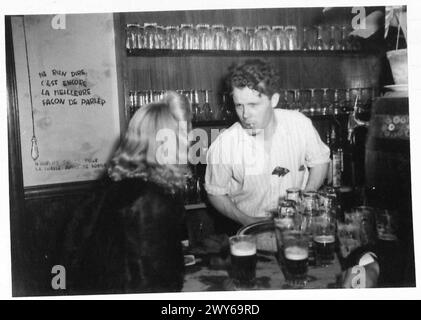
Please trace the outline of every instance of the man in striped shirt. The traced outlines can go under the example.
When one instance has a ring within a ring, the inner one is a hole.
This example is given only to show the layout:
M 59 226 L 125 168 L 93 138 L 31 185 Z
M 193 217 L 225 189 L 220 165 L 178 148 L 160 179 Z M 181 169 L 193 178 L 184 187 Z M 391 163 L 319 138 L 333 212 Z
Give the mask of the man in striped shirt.
M 297 111 L 275 109 L 279 100 L 278 86 L 279 77 L 271 65 L 259 60 L 249 60 L 233 69 L 228 79 L 232 92 L 235 108 L 239 121 L 219 135 L 209 148 L 207 155 L 207 166 L 205 180 L 205 187 L 210 202 L 219 212 L 242 225 L 247 225 L 266 218 L 269 211 L 277 207 L 279 197 L 285 196 L 288 188 L 296 187 L 306 190 L 317 190 L 323 183 L 327 174 L 330 150 L 321 140 L 319 135 L 309 119 Z

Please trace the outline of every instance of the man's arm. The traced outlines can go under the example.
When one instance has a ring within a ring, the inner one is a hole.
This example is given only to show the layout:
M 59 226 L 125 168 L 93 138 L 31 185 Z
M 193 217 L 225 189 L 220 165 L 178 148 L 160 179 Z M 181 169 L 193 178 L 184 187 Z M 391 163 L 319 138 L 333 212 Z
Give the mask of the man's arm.
M 210 202 L 220 213 L 229 218 L 241 224 L 242 225 L 246 225 L 260 221 L 264 220 L 267 218 L 257 217 L 252 217 L 247 215 L 236 207 L 236 206 L 232 201 L 227 195 L 214 195 L 208 194 L 208 198 Z
M 321 187 L 325 180 L 327 175 L 329 164 L 330 163 L 323 163 L 310 168 L 309 171 L 309 175 L 306 187 L 305 186 L 305 191 L 316 191 Z

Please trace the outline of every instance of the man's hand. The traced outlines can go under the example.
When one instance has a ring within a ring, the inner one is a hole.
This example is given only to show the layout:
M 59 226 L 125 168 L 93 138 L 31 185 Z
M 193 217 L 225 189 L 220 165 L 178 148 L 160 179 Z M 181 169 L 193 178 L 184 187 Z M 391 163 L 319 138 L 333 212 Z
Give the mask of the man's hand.
M 210 203 L 222 214 L 227 217 L 239 223 L 244 226 L 257 222 L 262 221 L 269 219 L 269 217 L 253 217 L 249 216 L 237 208 L 230 198 L 226 195 L 214 195 L 208 194 L 208 198 Z

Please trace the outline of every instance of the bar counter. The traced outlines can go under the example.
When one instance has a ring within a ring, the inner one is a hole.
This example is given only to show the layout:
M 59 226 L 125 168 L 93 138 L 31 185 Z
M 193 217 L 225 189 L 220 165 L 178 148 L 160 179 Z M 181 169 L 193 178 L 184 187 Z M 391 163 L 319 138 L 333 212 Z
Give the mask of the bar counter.
M 186 266 L 186 270 L 183 292 L 210 291 L 227 291 L 246 290 L 243 288 L 238 288 L 234 285 L 229 276 L 228 269 L 229 264 L 224 268 L 211 268 L 203 262 L 199 262 L 194 265 Z M 290 289 L 286 284 L 284 277 L 274 255 L 267 253 L 259 254 L 256 269 L 256 284 L 251 288 L 247 288 L 247 290 L 273 290 Z M 308 281 L 305 289 L 316 289 L 337 288 L 339 287 L 337 279 L 341 272 L 340 263 L 335 255 L 335 260 L 331 265 L 324 267 L 317 267 L 309 266 L 308 273 Z

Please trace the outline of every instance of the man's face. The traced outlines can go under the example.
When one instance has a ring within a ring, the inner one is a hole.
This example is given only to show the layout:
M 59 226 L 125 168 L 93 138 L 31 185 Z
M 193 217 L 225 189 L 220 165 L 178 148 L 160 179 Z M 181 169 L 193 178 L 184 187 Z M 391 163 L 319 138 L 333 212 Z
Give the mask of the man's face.
M 269 98 L 268 96 L 257 91 L 247 87 L 241 88 L 234 87 L 233 92 L 233 99 L 236 112 L 241 123 L 244 129 L 250 129 L 246 132 L 252 132 L 261 129 L 265 129 L 271 121 L 274 115 L 273 107 L 274 99 Z

